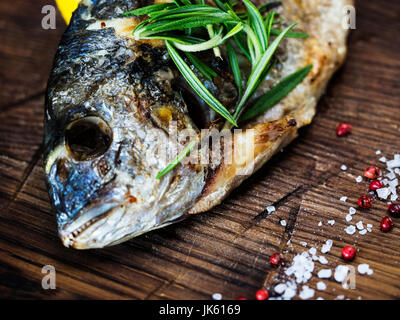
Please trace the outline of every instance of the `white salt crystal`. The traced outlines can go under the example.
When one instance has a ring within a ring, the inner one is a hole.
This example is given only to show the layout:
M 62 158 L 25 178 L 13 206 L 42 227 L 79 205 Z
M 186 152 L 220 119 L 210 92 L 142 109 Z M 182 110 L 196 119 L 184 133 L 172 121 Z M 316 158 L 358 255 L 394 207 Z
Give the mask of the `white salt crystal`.
M 338 300 L 344 300 L 345 298 L 345 296 L 344 295 L 340 295 L 335 298 Z
M 335 224 L 335 220 L 328 220 L 330 221 L 326 222 L 332 226 Z
M 390 193 L 390 189 L 388 188 L 381 188 L 376 190 L 378 197 L 385 200 L 387 199 Z
M 386 177 L 390 180 L 392 180 L 396 178 L 396 174 L 392 171 L 388 172 L 390 173 L 385 174 L 385 178 Z
M 367 224 L 367 230 L 368 232 L 372 232 L 372 229 L 373 225 L 371 224 Z
M 288 281 L 287 285 L 287 289 L 284 292 L 282 296 L 282 298 L 287 299 L 291 299 L 296 295 L 297 287 L 295 283 L 289 283 Z
M 393 160 L 387 161 L 387 163 L 386 163 L 388 168 L 399 168 L 400 166 L 400 159 L 395 157 L 395 159 Z
M 359 233 L 360 235 L 364 235 L 368 232 L 367 229 L 362 229 L 364 230 L 360 230 Z
M 398 195 L 396 194 L 392 194 L 390 198 L 391 201 L 393 202 L 397 200 L 398 199 Z
M 371 269 L 370 268 L 368 264 L 360 264 L 358 267 L 358 272 L 361 274 L 366 274 L 371 275 L 373 274 L 373 270 Z
M 347 215 L 346 216 L 346 221 L 349 222 L 352 220 L 352 216 L 353 215 L 349 214 Z
M 315 300 L 324 300 L 324 298 L 320 297 L 319 297 Z
M 355 233 L 356 231 L 356 227 L 352 225 L 348 226 L 348 227 L 343 230 L 345 230 L 347 234 L 351 235 Z
M 322 279 L 327 279 L 331 277 L 332 275 L 332 270 L 330 269 L 321 269 L 318 273 L 318 277 Z
M 386 157 L 382 157 L 378 159 L 380 160 L 379 161 L 383 163 L 386 163 L 387 161 Z
M 333 244 L 333 241 L 329 239 L 329 241 L 328 239 L 322 247 L 321 250 L 322 253 L 328 253 L 330 251 Z
M 319 261 L 320 263 L 326 265 L 324 264 L 328 264 L 328 260 L 323 256 L 319 256 Z
M 317 289 L 321 291 L 327 290 L 326 289 L 327 287 L 325 283 L 321 281 L 320 281 L 315 285 L 317 285 Z
M 272 214 L 271 213 L 276 211 L 276 210 L 275 206 L 268 206 L 267 209 L 268 214 Z
M 380 155 L 381 153 L 380 149 L 379 151 L 378 149 L 376 152 L 376 155 Z
M 313 247 L 309 249 L 309 253 L 313 256 L 317 253 L 317 249 Z
M 340 201 L 345 202 L 347 201 L 348 197 L 344 196 L 343 195 L 340 199 Z
M 314 270 L 314 263 L 311 258 L 307 252 L 303 252 L 303 253 L 295 256 L 291 265 L 284 273 L 288 276 L 295 276 L 297 284 L 298 283 L 305 283 L 311 278 L 313 270 Z
M 279 294 L 281 294 L 285 291 L 287 287 L 286 284 L 278 284 L 278 285 L 274 287 L 274 291 Z
M 314 297 L 315 291 L 314 289 L 310 288 L 306 285 L 302 287 L 302 291 L 300 292 L 299 297 L 304 300 L 309 299 L 313 297 Z
M 320 221 L 319 223 L 318 223 L 319 228 L 320 227 L 324 224 Z
M 343 164 L 341 167 L 342 172 L 343 171 L 346 171 L 347 170 L 347 166 Z
M 350 207 L 349 210 L 349 214 L 353 215 L 356 214 L 356 209 L 354 207 Z
M 282 226 L 286 226 L 287 224 L 286 220 L 281 220 L 280 223 Z
M 347 275 L 349 270 L 348 266 L 342 265 L 338 265 L 335 270 L 335 272 L 334 277 L 336 281 L 341 283 L 345 279 Z
M 214 293 L 212 296 L 213 299 L 216 300 L 222 300 L 222 295 L 219 293 Z
M 300 244 L 301 246 L 306 247 L 307 246 L 307 242 L 300 242 Z
M 363 230 L 364 228 L 363 223 L 364 222 L 361 221 L 357 222 L 356 226 L 358 230 Z
M 362 178 L 363 177 L 359 176 L 355 179 L 357 183 L 358 183 L 362 182 Z

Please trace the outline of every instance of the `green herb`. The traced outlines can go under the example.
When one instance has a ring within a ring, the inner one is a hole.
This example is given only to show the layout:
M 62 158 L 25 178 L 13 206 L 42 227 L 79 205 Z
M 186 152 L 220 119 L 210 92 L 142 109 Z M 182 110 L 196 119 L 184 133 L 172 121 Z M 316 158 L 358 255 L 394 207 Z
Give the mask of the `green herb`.
M 240 97 L 242 96 L 242 81 L 241 74 L 238 62 L 237 56 L 230 42 L 227 43 L 229 61 L 234 78 L 235 83 L 238 89 L 239 98 Z
M 196 141 L 191 141 L 185 149 L 163 170 L 157 174 L 156 179 L 159 179 L 174 169 L 189 153 L 192 150 L 196 143 Z
M 271 89 L 258 99 L 256 103 L 251 107 L 240 117 L 240 121 L 243 121 L 251 119 L 264 112 L 273 106 L 281 100 L 297 86 L 308 74 L 313 67 L 310 65 L 295 72 L 290 75 L 281 81 Z
M 199 59 L 194 55 L 188 52 L 185 53 L 185 54 L 193 65 L 202 75 L 210 81 L 212 81 L 214 76 L 215 78 L 217 75 L 213 70 Z
M 229 121 L 232 125 L 237 126 L 236 121 L 232 117 L 227 109 L 209 92 L 182 58 L 175 49 L 170 43 L 169 41 L 166 41 L 166 46 L 169 53 L 172 59 L 175 63 L 177 67 L 184 77 L 189 84 L 202 99 L 213 109 L 218 113 Z
M 173 3 L 166 3 L 149 6 L 128 12 L 124 16 L 141 15 L 146 15 L 150 18 L 138 24 L 133 31 L 133 35 L 137 40 L 148 39 L 160 39 L 166 41 L 166 46 L 171 58 L 183 76 L 196 93 L 213 109 L 226 120 L 224 127 L 229 129 L 233 126 L 237 126 L 237 122 L 251 119 L 271 107 L 278 102 L 297 86 L 309 73 L 311 66 L 306 67 L 292 74 L 284 79 L 256 101 L 252 101 L 252 98 L 276 63 L 274 56 L 279 45 L 283 38 L 307 38 L 308 34 L 292 31 L 296 24 L 291 25 L 282 31 L 272 28 L 282 21 L 274 18 L 278 15 L 269 10 L 280 5 L 280 1 L 262 5 L 258 8 L 248 0 L 242 0 L 247 11 L 234 11 L 237 0 L 214 0 L 215 6 L 206 5 L 205 0 L 174 0 Z M 212 81 L 217 75 L 211 68 L 197 57 L 195 53 L 205 51 L 212 50 L 215 56 L 222 59 L 220 47 L 226 43 L 228 60 L 239 96 L 233 115 L 211 94 L 185 61 L 179 52 L 183 52 L 191 63 L 207 80 Z M 250 75 L 245 79 L 240 69 L 238 52 L 249 60 L 251 67 Z M 179 155 L 164 171 L 160 172 L 157 178 L 161 177 L 171 170 L 186 156 L 189 151 L 185 152 Z M 194 142 L 188 145 L 193 148 Z M 253 106 L 248 106 L 251 100 Z

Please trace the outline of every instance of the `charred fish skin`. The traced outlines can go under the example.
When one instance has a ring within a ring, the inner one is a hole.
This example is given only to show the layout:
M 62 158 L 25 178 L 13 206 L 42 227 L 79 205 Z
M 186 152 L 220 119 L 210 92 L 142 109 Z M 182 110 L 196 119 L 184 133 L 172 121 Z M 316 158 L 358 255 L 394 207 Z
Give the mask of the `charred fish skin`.
M 171 121 L 176 121 L 178 131 L 197 128 L 189 118 L 187 108 L 179 92 L 173 89 L 174 73 L 171 69 L 172 64 L 164 48 L 136 42 L 117 33 L 115 27 L 107 27 L 109 21 L 113 25 L 123 22 L 122 13 L 147 4 L 129 0 L 83 0 L 74 14 L 70 25 L 63 36 L 54 61 L 54 67 L 50 76 L 46 95 L 44 164 L 50 199 L 57 218 L 60 236 L 65 246 L 79 249 L 98 248 L 119 243 L 130 238 L 179 220 L 194 203 L 204 186 L 204 168 L 200 166 L 179 165 L 176 169 L 159 180 L 155 178 L 158 172 L 165 168 L 168 162 L 157 153 L 157 142 L 162 136 L 167 145 L 175 149 L 184 143 L 169 138 L 168 128 Z M 100 28 L 92 27 L 100 21 L 107 21 Z

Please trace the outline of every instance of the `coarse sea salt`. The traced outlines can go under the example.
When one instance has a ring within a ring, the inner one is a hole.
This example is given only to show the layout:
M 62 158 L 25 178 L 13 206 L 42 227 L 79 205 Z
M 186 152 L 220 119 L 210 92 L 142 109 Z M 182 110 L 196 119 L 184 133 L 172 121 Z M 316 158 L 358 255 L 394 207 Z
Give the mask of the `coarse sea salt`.
M 377 150 L 376 153 L 376 155 L 380 155 L 381 154 L 381 150 Z
M 319 281 L 316 285 L 318 290 L 321 291 L 327 290 L 326 289 L 327 287 L 325 283 L 321 281 Z
M 304 300 L 311 299 L 313 296 L 314 298 L 315 290 L 311 288 L 306 285 L 305 284 L 302 288 L 301 293 L 300 291 L 299 297 Z
M 274 287 L 274 291 L 279 294 L 281 294 L 286 290 L 287 286 L 286 284 L 279 284 Z
M 381 188 L 376 190 L 378 197 L 385 200 L 387 199 L 390 193 L 390 189 L 388 188 Z
M 347 166 L 343 164 L 341 167 L 342 172 L 343 171 L 346 171 L 347 170 Z
M 395 158 L 392 160 L 386 162 L 388 168 L 399 168 L 400 166 L 400 160 L 398 157 L 397 159 L 395 154 Z
M 347 234 L 352 235 L 356 232 L 356 227 L 352 225 L 349 226 L 344 229 Z
M 319 256 L 319 259 L 318 260 L 320 263 L 325 265 L 328 264 L 328 260 L 323 256 Z
M 332 226 L 335 224 L 335 220 L 329 220 L 327 223 Z
M 311 278 L 313 270 L 314 270 L 314 263 L 308 252 L 304 252 L 301 254 L 299 254 L 294 257 L 291 266 L 284 272 L 288 276 L 293 276 L 296 278 L 296 282 L 299 283 L 305 283 Z
M 327 279 L 331 277 L 332 275 L 332 270 L 330 269 L 321 269 L 318 273 L 318 277 L 322 279 Z
M 346 216 L 346 221 L 349 222 L 352 220 L 352 216 L 353 215 L 349 214 L 347 215 Z
M 317 251 L 317 249 L 313 247 L 309 249 L 309 253 L 313 256 L 316 255 Z
M 363 222 L 361 221 L 360 221 L 356 223 L 356 226 L 358 230 L 363 230 L 364 228 Z
M 382 157 L 378 159 L 380 160 L 379 161 L 383 163 L 386 163 L 387 161 L 386 157 Z
M 349 214 L 353 215 L 356 214 L 357 211 L 356 210 L 354 207 L 350 207 L 349 210 Z
M 219 293 L 214 293 L 212 296 L 213 300 L 222 300 L 222 295 Z
M 334 242 L 330 239 L 328 239 L 322 247 L 321 250 L 321 252 L 325 254 L 326 253 L 327 253 L 331 250 L 333 243 Z
M 319 223 L 318 223 L 319 228 L 320 227 L 324 224 L 320 221 Z
M 281 219 L 280 224 L 285 227 L 287 224 L 286 220 L 282 220 Z
M 358 272 L 361 274 L 366 274 L 371 275 L 373 274 L 373 270 L 371 269 L 370 268 L 368 264 L 360 264 L 358 267 Z
M 346 278 L 349 271 L 349 267 L 344 265 L 338 265 L 335 269 L 334 278 L 336 281 L 342 283 L 345 279 Z
M 364 235 L 368 232 L 367 229 L 362 229 L 364 230 L 360 230 L 359 233 L 360 235 Z
M 347 201 L 348 197 L 344 196 L 343 195 L 340 199 L 340 201 L 345 202 Z
M 359 176 L 354 180 L 358 183 L 362 182 L 362 178 L 363 177 Z
M 272 214 L 271 213 L 276 211 L 276 210 L 275 206 L 268 206 L 267 209 L 268 214 Z

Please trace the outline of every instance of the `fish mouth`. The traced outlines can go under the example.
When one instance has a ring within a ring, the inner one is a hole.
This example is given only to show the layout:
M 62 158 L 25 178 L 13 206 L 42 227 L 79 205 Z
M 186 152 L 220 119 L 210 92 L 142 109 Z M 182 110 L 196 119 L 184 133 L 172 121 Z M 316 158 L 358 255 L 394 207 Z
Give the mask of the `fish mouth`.
M 84 208 L 79 212 L 77 213 L 77 217 L 71 222 L 59 227 L 59 235 L 64 246 L 68 248 L 83 249 L 100 248 L 106 245 L 102 242 L 96 242 L 95 238 L 91 236 L 96 226 L 101 222 L 108 218 L 114 213 L 116 208 L 120 207 L 120 203 L 112 202 L 114 203 L 104 203 L 88 208 Z

